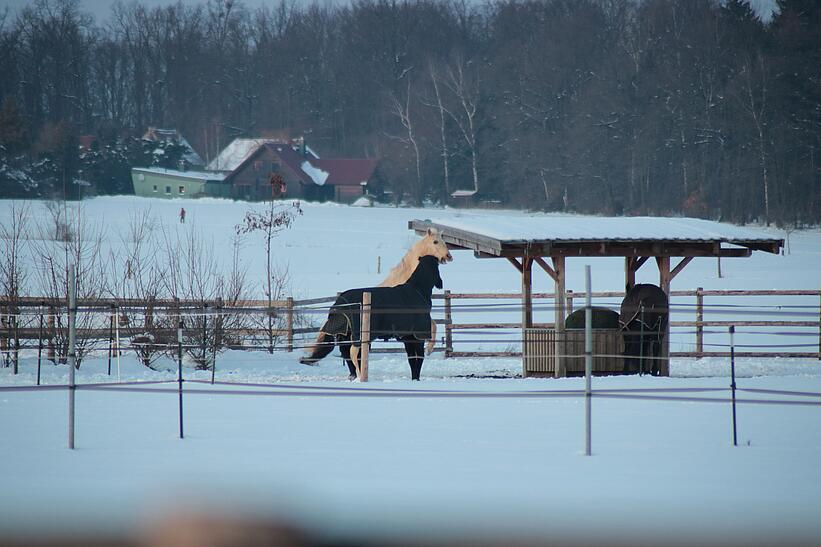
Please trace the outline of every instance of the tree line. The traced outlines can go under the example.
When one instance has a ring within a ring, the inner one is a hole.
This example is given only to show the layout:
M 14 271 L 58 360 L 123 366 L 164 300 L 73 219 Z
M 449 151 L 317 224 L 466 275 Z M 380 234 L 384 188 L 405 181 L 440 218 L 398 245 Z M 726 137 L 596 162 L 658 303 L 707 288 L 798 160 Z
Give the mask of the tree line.
M 398 203 L 453 203 L 455 190 L 468 190 L 478 202 L 538 210 L 612 214 L 687 215 L 730 221 L 802 225 L 821 221 L 821 4 L 814 0 L 778 0 L 774 17 L 765 24 L 744 0 L 496 0 L 487 4 L 456 0 L 355 0 L 341 5 L 283 0 L 252 10 L 237 0 L 210 0 L 201 4 L 149 8 L 136 2 L 115 4 L 108 19 L 98 23 L 73 0 L 38 0 L 15 15 L 0 15 L 0 176 L 5 195 L 76 194 L 74 180 L 91 180 L 97 193 L 128 192 L 130 166 L 163 163 L 173 156 L 147 152 L 137 138 L 150 126 L 177 128 L 205 158 L 213 157 L 234 137 L 253 137 L 288 128 L 324 156 L 378 157 L 384 184 Z M 78 136 L 95 134 L 100 148 L 78 153 Z

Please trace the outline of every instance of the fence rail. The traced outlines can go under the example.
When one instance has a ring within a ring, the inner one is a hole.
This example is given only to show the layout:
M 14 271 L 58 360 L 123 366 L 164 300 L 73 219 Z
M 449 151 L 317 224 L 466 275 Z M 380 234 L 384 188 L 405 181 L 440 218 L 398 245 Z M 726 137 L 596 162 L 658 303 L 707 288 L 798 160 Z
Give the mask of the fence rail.
M 328 306 L 317 306 L 334 302 L 335 296 L 299 300 L 291 298 L 272 300 L 241 300 L 228 303 L 222 301 L 114 299 L 110 298 L 78 299 L 77 305 L 85 319 L 78 324 L 77 338 L 100 346 L 107 343 L 110 353 L 114 336 L 130 339 L 141 337 L 130 349 L 161 352 L 175 336 L 178 320 L 185 318 L 186 347 L 200 348 L 198 357 L 207 363 L 207 354 L 221 348 L 292 351 L 299 348 L 298 338 L 309 344 L 309 337 L 318 330 L 311 318 L 327 312 Z M 821 358 L 821 290 L 679 290 L 671 292 L 671 307 L 677 314 L 692 313 L 692 319 L 670 321 L 671 328 L 693 328 L 693 351 L 671 351 L 671 357 L 727 357 L 728 351 L 705 349 L 706 328 L 736 326 L 786 329 L 791 334 L 814 328 L 818 330 L 818 351 L 784 351 L 782 347 L 763 351 L 736 352 L 736 356 Z M 468 334 L 488 336 L 490 332 L 521 330 L 521 322 L 480 321 L 456 321 L 455 316 L 463 317 L 478 313 L 498 317 L 501 311 L 520 313 L 521 293 L 457 293 L 445 291 L 434 295 L 434 319 L 442 327 L 435 351 L 443 351 L 446 357 L 520 357 L 522 353 L 511 348 L 488 351 L 456 351 L 454 345 L 476 343 L 463 337 Z M 6 365 L 16 360 L 19 349 L 39 347 L 52 360 L 61 357 L 61 334 L 67 330 L 67 301 L 59 298 L 0 296 L 0 352 Z M 788 305 L 776 301 L 766 304 L 706 304 L 705 299 L 720 300 L 729 297 L 764 297 L 768 298 L 805 297 L 800 304 Z M 533 293 L 533 303 L 543 301 L 545 308 L 552 309 L 554 293 Z M 618 291 L 592 292 L 593 299 L 621 299 L 625 293 Z M 567 291 L 565 295 L 566 311 L 572 313 L 576 299 L 583 298 L 584 294 Z M 510 340 L 491 340 L 514 345 L 522 343 L 520 334 L 511 334 Z M 372 352 L 398 352 L 398 348 L 374 348 Z M 706 319 L 705 312 L 734 318 Z M 553 328 L 553 323 L 533 323 L 535 328 Z M 773 319 L 748 318 L 752 312 Z M 692 299 L 689 304 L 673 303 L 683 299 Z M 117 342 L 117 351 L 130 348 Z M 786 314 L 797 319 L 777 317 Z M 147 332 L 153 340 L 144 340 Z M 485 301 L 484 305 L 470 302 Z

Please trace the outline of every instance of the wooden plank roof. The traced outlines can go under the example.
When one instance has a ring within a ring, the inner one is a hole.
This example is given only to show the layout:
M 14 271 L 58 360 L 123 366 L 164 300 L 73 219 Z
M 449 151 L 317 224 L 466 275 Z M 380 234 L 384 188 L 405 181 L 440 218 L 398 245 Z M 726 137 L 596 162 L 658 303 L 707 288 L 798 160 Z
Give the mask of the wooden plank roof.
M 751 230 L 721 223 L 687 218 L 629 217 L 586 217 L 562 215 L 523 216 L 515 221 L 505 216 L 460 214 L 451 218 L 412 220 L 407 225 L 421 235 L 429 228 L 437 228 L 450 248 L 473 250 L 477 257 L 562 256 L 571 257 L 608 256 L 631 257 L 666 256 L 699 257 L 703 256 L 742 257 L 750 256 L 753 249 L 778 254 L 783 246 L 783 239 L 762 236 Z

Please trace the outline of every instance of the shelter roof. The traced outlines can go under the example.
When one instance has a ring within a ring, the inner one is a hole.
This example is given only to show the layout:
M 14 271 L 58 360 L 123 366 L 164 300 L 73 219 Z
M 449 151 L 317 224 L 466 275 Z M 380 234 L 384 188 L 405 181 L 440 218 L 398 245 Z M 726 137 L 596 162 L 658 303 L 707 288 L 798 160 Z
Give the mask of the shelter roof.
M 752 250 L 761 250 L 777 254 L 783 245 L 783 240 L 765 236 L 754 230 L 718 222 L 689 218 L 575 216 L 562 214 L 530 215 L 523 213 L 520 219 L 495 218 L 490 214 L 476 215 L 461 213 L 455 217 L 410 221 L 408 227 L 422 233 L 432 226 L 439 229 L 445 242 L 453 248 L 473 249 L 478 256 L 742 256 L 749 256 Z
M 337 159 L 310 159 L 310 164 L 316 168 L 328 174 L 324 184 L 337 185 L 359 185 L 366 184 L 371 178 L 378 163 L 376 159 L 341 158 Z

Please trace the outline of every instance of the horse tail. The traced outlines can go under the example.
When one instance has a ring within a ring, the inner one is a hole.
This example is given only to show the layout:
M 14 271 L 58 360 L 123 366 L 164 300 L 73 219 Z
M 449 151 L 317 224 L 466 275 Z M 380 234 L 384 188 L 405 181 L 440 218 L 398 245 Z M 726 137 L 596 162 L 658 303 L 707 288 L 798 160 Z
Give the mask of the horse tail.
M 316 340 L 309 348 L 309 353 L 299 359 L 300 364 L 312 365 L 330 354 L 335 346 L 335 340 L 333 336 L 321 329 Z

